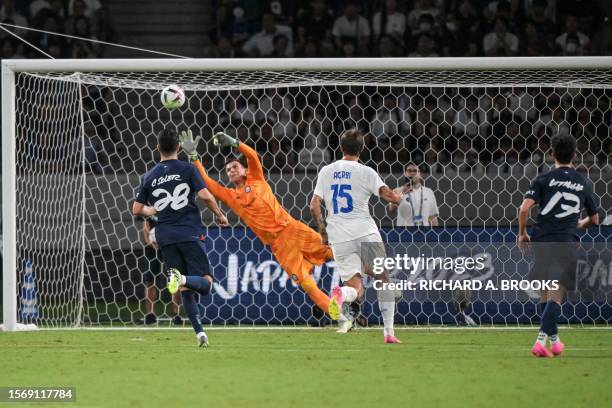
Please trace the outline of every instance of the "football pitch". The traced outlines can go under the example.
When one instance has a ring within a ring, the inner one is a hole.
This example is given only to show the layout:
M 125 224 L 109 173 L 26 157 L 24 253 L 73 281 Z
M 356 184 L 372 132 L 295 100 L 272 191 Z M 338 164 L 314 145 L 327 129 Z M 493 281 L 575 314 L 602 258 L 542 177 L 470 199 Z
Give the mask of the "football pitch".
M 331 329 L 212 329 L 208 330 L 211 346 L 207 349 L 197 348 L 192 332 L 185 330 L 121 330 L 93 331 L 89 330 L 0 333 L 0 386 L 25 387 L 71 386 L 76 388 L 76 402 L 63 403 L 9 404 L 0 402 L 0 406 L 141 407 L 418 407 L 612 407 L 612 388 L 609 383 L 612 370 L 612 329 L 562 328 L 561 335 L 568 348 L 562 358 L 538 359 L 529 354 L 537 329 L 420 329 L 398 330 L 397 335 L 405 343 L 396 345 L 383 345 L 381 330 L 360 330 L 344 335 L 337 334 Z

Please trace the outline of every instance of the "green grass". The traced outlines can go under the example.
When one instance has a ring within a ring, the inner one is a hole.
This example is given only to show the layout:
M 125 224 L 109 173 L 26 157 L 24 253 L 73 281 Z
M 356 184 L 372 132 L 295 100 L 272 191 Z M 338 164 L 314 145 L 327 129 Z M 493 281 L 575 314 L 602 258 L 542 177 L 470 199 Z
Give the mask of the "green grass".
M 537 359 L 528 354 L 535 335 L 534 330 L 400 330 L 397 335 L 405 342 L 400 345 L 383 345 L 381 330 L 363 330 L 339 336 L 331 330 L 209 330 L 211 348 L 197 349 L 193 334 L 186 330 L 72 331 L 47 331 L 20 333 L 0 333 L 0 386 L 74 386 L 77 390 L 77 402 L 64 404 L 71 407 L 303 407 L 508 407 L 597 407 L 612 406 L 612 389 L 609 380 L 612 369 L 612 330 L 564 329 L 561 334 L 568 347 L 563 358 Z M 35 407 L 64 405 L 37 403 Z

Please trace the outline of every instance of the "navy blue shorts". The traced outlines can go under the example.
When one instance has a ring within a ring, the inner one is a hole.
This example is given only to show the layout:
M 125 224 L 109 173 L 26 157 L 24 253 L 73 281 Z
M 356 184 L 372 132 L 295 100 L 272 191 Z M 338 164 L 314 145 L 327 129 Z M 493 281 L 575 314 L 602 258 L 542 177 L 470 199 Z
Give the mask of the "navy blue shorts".
M 558 280 L 560 284 L 569 291 L 574 290 L 576 286 L 577 266 L 577 246 L 576 242 L 535 242 L 530 245 L 533 249 L 534 263 L 529 275 L 529 280 Z
M 167 245 L 161 248 L 162 255 L 165 269 L 175 268 L 179 270 L 181 274 L 188 276 L 201 276 L 208 275 L 212 277 L 204 243 L 201 241 L 192 241 L 190 242 L 183 242 Z

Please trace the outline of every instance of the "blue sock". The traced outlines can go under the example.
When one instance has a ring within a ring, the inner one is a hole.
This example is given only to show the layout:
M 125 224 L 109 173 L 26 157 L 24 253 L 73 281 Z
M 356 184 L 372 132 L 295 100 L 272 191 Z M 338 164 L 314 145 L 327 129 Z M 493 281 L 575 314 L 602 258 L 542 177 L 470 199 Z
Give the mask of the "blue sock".
M 542 317 L 541 326 L 540 325 L 541 330 L 549 336 L 555 335 L 558 333 L 558 329 L 557 325 L 558 319 L 561 313 L 561 309 L 560 305 L 553 301 L 550 301 L 546 303 Z
M 202 295 L 206 295 L 210 293 L 211 289 L 211 285 L 208 279 L 200 276 L 185 276 L 185 286 L 201 294 Z
M 546 302 L 541 302 L 537 304 L 537 313 L 540 318 L 542 317 L 546 304 Z
M 194 330 L 196 334 L 202 332 L 203 330 L 202 326 L 199 319 L 198 310 L 196 298 L 196 295 L 193 291 L 187 290 L 181 292 L 182 302 L 184 308 L 188 316 Z

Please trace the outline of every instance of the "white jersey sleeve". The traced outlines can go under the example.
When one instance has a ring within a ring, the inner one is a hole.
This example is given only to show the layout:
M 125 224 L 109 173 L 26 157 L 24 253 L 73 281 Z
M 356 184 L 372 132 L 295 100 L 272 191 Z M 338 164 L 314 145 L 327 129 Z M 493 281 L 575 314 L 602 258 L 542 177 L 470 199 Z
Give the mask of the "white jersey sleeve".
M 376 224 L 371 216 L 369 206 L 369 200 L 372 195 L 378 196 L 380 188 L 384 183 L 376 172 L 372 169 L 355 161 L 339 160 L 323 168 L 319 174 L 314 193 L 324 200 L 327 213 L 326 219 L 327 223 L 327 231 L 330 243 L 334 244 L 348 241 L 371 234 L 379 234 Z
M 370 182 L 370 188 L 371 194 L 375 195 L 375 196 L 379 197 L 380 188 L 386 185 L 382 180 L 380 176 L 376 171 L 369 167 L 365 167 L 369 170 Z

